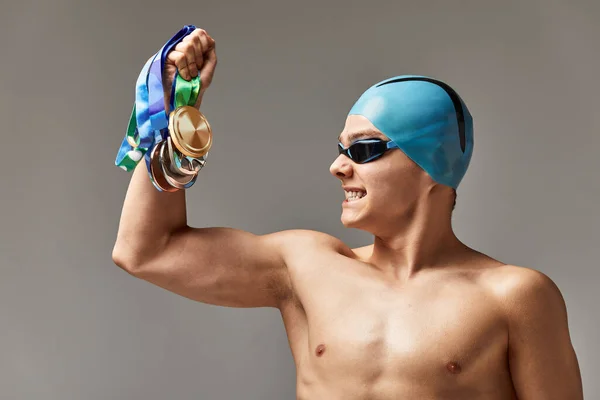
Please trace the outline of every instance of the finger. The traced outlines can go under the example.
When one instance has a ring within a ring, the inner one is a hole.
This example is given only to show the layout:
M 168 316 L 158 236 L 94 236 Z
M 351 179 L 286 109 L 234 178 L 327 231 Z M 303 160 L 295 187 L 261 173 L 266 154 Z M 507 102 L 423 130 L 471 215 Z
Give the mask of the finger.
M 185 54 L 179 51 L 173 50 L 167 54 L 167 60 L 176 66 L 179 73 L 184 79 L 190 79 L 188 71 L 187 60 Z
M 214 45 L 205 55 L 205 59 L 204 63 L 200 72 L 200 77 L 202 86 L 202 90 L 206 88 L 211 84 L 214 74 L 215 69 L 217 64 L 217 59 L 216 52 Z
M 201 69 L 201 73 L 204 78 L 203 82 L 206 82 L 207 85 L 210 84 L 214 70 L 216 66 L 217 60 L 215 49 L 215 42 L 213 38 L 207 33 L 199 37 L 203 45 L 204 53 L 205 58 L 203 68 Z M 210 63 L 208 61 L 210 57 Z
M 214 47 L 215 41 L 207 32 L 206 37 L 208 41 L 209 45 L 211 48 Z
M 183 75 L 184 79 L 188 80 L 192 78 L 192 77 L 196 77 L 198 72 L 198 68 L 196 64 L 196 58 L 194 49 L 193 45 L 189 42 L 184 42 L 182 41 L 176 45 L 174 49 L 184 54 L 186 59 L 187 71 L 186 69 L 187 75 Z
M 213 38 L 207 33 L 204 31 L 205 32 L 201 32 L 198 36 L 202 45 L 203 51 L 204 55 L 205 54 L 211 50 L 214 46 L 215 42 Z
M 204 52 L 200 38 L 198 35 L 188 35 L 182 40 L 185 41 L 190 42 L 193 46 L 194 48 L 196 65 L 199 70 L 202 66 L 204 61 L 204 58 L 203 54 Z

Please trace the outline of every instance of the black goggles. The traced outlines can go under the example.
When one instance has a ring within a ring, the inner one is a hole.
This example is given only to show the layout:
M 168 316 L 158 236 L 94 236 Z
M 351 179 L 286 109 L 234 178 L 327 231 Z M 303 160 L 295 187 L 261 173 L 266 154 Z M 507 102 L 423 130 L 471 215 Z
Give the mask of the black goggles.
M 356 141 L 347 148 L 344 148 L 342 144 L 338 141 L 338 150 L 339 154 L 344 154 L 355 162 L 360 164 L 372 161 L 380 157 L 387 151 L 399 147 L 394 141 L 386 141 L 379 139 L 365 139 Z

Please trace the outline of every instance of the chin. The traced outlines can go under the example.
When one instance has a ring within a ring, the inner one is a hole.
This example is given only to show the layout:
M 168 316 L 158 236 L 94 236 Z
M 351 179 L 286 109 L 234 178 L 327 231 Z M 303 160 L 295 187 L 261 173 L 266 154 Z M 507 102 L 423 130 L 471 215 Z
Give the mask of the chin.
M 347 228 L 355 228 L 354 223 L 354 221 L 348 221 L 343 218 L 342 217 L 341 221 L 344 227 Z
M 373 234 L 378 230 L 377 227 L 381 224 L 389 223 L 388 217 L 376 212 L 369 208 L 370 209 L 352 210 L 343 210 L 340 220 L 344 227 L 361 230 Z
M 342 224 L 347 228 L 364 229 L 365 225 L 365 216 L 348 215 L 344 215 L 344 213 L 342 213 L 341 220 Z

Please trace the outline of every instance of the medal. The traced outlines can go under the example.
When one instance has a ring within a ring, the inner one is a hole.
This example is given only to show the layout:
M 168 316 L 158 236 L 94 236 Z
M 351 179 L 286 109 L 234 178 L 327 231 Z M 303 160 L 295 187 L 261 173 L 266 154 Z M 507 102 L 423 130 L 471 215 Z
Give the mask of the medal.
M 195 182 L 197 177 L 197 173 L 186 174 L 186 175 L 179 173 L 176 169 L 170 156 L 168 148 L 170 143 L 170 138 L 167 138 L 167 140 L 162 142 L 162 145 L 159 151 L 159 158 L 163 173 L 166 180 L 170 185 L 178 189 L 185 189 L 191 187 Z
M 182 154 L 189 157 L 196 158 L 200 158 L 209 151 L 212 144 L 212 132 L 209 123 L 203 114 L 197 108 L 190 106 L 180 106 L 169 115 L 169 122 L 168 127 L 173 143 Z
M 192 175 L 197 174 L 204 165 L 206 161 L 205 160 L 208 153 L 201 157 L 197 159 L 188 157 L 183 155 L 173 146 L 170 136 L 167 141 L 167 151 L 171 160 L 173 169 L 183 175 Z
M 172 175 L 167 171 L 165 171 L 166 167 L 165 169 L 163 165 L 163 170 L 165 178 L 170 185 L 178 189 L 186 189 L 190 187 L 194 184 L 196 180 L 198 175 L 196 174 L 192 176 Z
M 159 159 L 159 152 L 163 146 L 165 142 L 161 141 L 155 145 L 150 156 L 151 164 L 150 168 L 153 180 L 156 185 L 162 190 L 166 192 L 175 192 L 179 190 L 177 187 L 170 185 L 163 174 L 161 163 Z
M 189 34 L 196 29 L 194 25 L 186 25 L 144 64 L 136 82 L 136 96 L 125 137 L 121 144 L 114 164 L 127 171 L 133 171 L 140 160 L 144 158 L 152 183 L 158 190 L 172 192 L 192 186 L 196 179 L 198 173 L 205 165 L 207 155 L 212 145 L 212 130 L 206 118 L 195 106 L 200 92 L 201 84 L 199 76 L 187 81 L 176 71 L 170 93 L 169 105 L 165 107 L 165 89 L 163 85 L 163 69 L 168 53 Z

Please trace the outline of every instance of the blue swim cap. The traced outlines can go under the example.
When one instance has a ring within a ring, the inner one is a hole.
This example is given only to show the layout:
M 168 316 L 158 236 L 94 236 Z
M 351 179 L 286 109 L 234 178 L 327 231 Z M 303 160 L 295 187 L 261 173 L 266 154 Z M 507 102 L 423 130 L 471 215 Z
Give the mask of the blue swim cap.
M 473 151 L 473 119 L 465 104 L 456 92 L 444 82 L 424 76 L 407 75 L 389 78 L 374 85 L 365 91 L 350 110 L 349 115 L 363 115 L 379 130 L 398 145 L 402 151 L 432 177 L 434 181 L 456 189 L 467 171 Z

